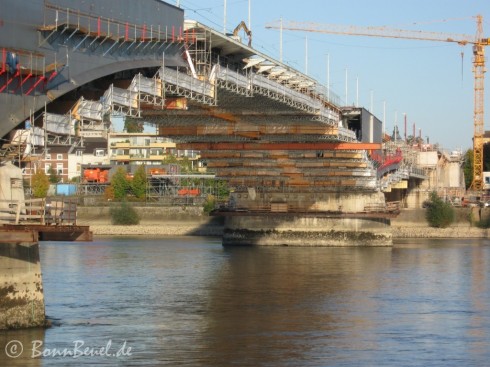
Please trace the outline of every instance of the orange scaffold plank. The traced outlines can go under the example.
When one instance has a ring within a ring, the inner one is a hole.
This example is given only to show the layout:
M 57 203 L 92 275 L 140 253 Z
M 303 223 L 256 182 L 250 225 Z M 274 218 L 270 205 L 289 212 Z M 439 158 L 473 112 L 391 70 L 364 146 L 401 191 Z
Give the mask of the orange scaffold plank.
M 253 143 L 247 142 L 241 143 L 231 142 L 211 143 L 198 142 L 194 143 L 181 143 L 177 145 L 177 149 L 210 150 L 377 150 L 381 149 L 381 143 L 359 143 L 349 142 L 329 143 L 325 142 L 303 143 Z

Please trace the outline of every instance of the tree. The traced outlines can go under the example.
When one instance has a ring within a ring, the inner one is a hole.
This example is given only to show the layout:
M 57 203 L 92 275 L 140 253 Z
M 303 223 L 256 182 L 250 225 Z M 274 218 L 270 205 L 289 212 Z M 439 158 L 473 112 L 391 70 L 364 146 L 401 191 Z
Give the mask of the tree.
M 114 199 L 120 200 L 125 198 L 130 187 L 130 184 L 126 176 L 126 170 L 122 167 L 118 167 L 116 171 L 113 175 L 111 179 L 111 186 L 113 191 Z
M 181 172 L 184 173 L 188 173 L 192 172 L 192 163 L 188 157 L 183 157 L 181 161 L 177 163 L 181 166 Z
M 428 222 L 431 227 L 444 228 L 448 227 L 454 220 L 454 211 L 452 205 L 440 199 L 435 191 L 430 193 L 429 200 L 426 211 L 426 218 Z
M 49 178 L 49 182 L 53 184 L 55 184 L 61 181 L 61 179 L 60 177 L 53 168 L 51 165 L 48 170 Z
M 132 117 L 126 116 L 125 119 L 124 126 L 124 130 L 129 133 L 139 133 L 143 132 L 144 128 L 144 125 L 142 121 L 138 119 Z
M 178 160 L 176 156 L 171 154 L 167 154 L 162 161 L 163 164 L 174 164 L 178 163 Z
M 224 180 L 217 180 L 215 184 L 216 184 L 216 194 L 217 192 L 218 199 L 223 199 L 228 197 L 230 193 L 230 190 L 228 186 L 228 182 Z
M 490 145 L 488 144 L 484 144 L 483 149 L 483 170 L 487 172 L 490 171 Z
M 113 186 L 110 185 L 106 187 L 104 191 L 104 196 L 105 200 L 109 201 L 113 201 L 114 199 L 114 190 Z
M 465 152 L 464 157 L 464 163 L 463 168 L 465 179 L 465 183 L 466 189 L 469 189 L 473 180 L 473 161 L 474 163 L 473 149 L 469 149 Z
M 143 199 L 146 197 L 147 177 L 146 173 L 146 169 L 144 165 L 140 165 L 137 169 L 134 174 L 133 178 L 131 182 L 131 188 L 133 192 L 134 195 L 139 199 Z
M 32 176 L 32 181 L 31 185 L 32 191 L 32 195 L 36 198 L 45 198 L 47 195 L 48 189 L 49 191 L 50 182 L 48 177 L 43 170 L 39 169 L 38 169 L 36 173 Z
M 213 210 L 215 209 L 216 205 L 216 198 L 212 195 L 207 195 L 206 200 L 203 206 L 203 211 L 208 214 Z

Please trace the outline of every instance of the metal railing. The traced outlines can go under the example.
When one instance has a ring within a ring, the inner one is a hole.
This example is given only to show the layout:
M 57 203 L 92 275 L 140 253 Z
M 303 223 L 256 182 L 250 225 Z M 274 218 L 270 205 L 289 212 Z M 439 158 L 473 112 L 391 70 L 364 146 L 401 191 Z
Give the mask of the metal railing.
M 4 200 L 0 201 L 0 222 L 14 224 L 35 224 L 48 225 L 52 224 L 59 225 L 76 225 L 77 198 L 35 198 L 37 199 L 15 200 Z

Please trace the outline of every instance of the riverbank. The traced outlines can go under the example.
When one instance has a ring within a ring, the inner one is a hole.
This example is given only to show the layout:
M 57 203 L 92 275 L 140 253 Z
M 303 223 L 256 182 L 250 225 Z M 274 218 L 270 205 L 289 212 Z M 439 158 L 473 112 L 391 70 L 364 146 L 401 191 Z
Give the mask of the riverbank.
M 201 223 L 185 223 L 165 222 L 167 223 L 151 224 L 144 224 L 127 226 L 115 225 L 106 225 L 100 224 L 90 225 L 90 228 L 94 236 L 170 236 L 222 236 L 223 232 L 223 225 L 208 225 Z
M 412 238 L 489 238 L 490 230 L 473 227 L 459 227 L 442 228 L 420 227 L 392 227 L 392 233 L 393 239 Z
M 486 229 L 478 228 L 475 223 L 481 220 L 488 220 L 490 215 L 490 210 L 487 208 L 482 209 L 476 208 L 455 208 L 455 219 L 452 225 L 447 228 L 437 228 L 429 227 L 425 218 L 425 209 L 420 208 L 416 209 L 404 209 L 396 218 L 391 221 L 392 235 L 394 239 L 401 238 L 488 238 L 490 234 L 490 229 Z
M 79 209 L 77 222 L 81 225 L 88 225 L 95 236 L 223 236 L 223 218 L 210 217 L 202 212 L 202 208 L 196 207 L 183 208 L 179 207 L 140 207 L 136 208 L 141 218 L 140 224 L 132 226 L 117 226 L 110 223 L 109 207 L 83 207 Z M 425 217 L 425 209 L 404 209 L 399 216 L 391 221 L 393 239 L 404 238 L 490 238 L 490 230 L 478 228 L 470 222 L 470 218 L 478 219 L 479 213 L 478 208 L 459 208 L 456 212 L 456 220 L 452 226 L 444 229 L 428 227 Z M 481 214 L 484 219 L 490 215 L 490 210 L 486 207 Z
M 187 223 L 182 224 L 167 222 L 156 225 L 143 224 L 130 226 L 106 225 L 97 224 L 89 226 L 95 237 L 110 236 L 125 236 L 129 237 L 136 236 L 214 236 L 223 236 L 223 227 L 219 225 L 204 225 L 200 223 L 193 224 Z M 490 230 L 473 227 L 464 227 L 460 226 L 448 228 L 417 227 L 413 226 L 408 227 L 392 226 L 393 239 L 410 238 L 490 238 Z

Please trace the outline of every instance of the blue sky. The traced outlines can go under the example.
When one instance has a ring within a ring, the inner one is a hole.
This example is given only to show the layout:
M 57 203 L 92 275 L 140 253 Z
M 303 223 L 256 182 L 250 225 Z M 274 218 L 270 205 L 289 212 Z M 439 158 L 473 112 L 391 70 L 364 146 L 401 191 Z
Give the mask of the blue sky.
M 408 135 L 412 134 L 414 122 L 417 136 L 421 128 L 423 139 L 429 138 L 431 143 L 439 143 L 447 150 L 471 148 L 473 131 L 473 93 L 472 52 L 471 46 L 462 47 L 454 43 L 405 40 L 283 31 L 283 61 L 304 72 L 305 68 L 305 38 L 308 37 L 308 74 L 323 83 L 327 84 L 327 53 L 330 61 L 330 88 L 344 100 L 347 83 L 347 104 L 355 104 L 359 94 L 359 104 L 369 109 L 373 99 L 373 111 L 381 120 L 386 103 L 386 131 L 392 132 L 396 119 L 402 135 L 404 114 L 408 115 Z M 344 0 L 340 1 L 322 0 L 251 0 L 251 28 L 253 32 L 253 47 L 279 60 L 279 31 L 266 29 L 265 24 L 279 19 L 363 26 L 389 26 L 394 28 L 475 35 L 477 29 L 473 15 L 482 14 L 484 18 L 484 37 L 490 37 L 490 0 Z M 186 18 L 197 20 L 218 30 L 223 30 L 224 0 L 180 0 L 180 5 L 186 12 Z M 241 20 L 248 22 L 249 0 L 227 0 L 227 29 L 229 33 Z M 485 129 L 490 131 L 490 73 L 486 73 L 486 103 Z M 178 1 L 168 1 L 175 5 Z

